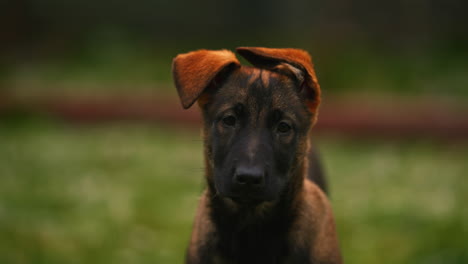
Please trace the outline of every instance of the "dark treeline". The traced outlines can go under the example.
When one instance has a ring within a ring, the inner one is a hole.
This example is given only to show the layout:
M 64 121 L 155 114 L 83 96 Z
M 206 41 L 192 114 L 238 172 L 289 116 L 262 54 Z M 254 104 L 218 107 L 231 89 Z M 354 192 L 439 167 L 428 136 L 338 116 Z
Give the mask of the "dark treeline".
M 432 45 L 447 45 L 462 49 L 466 46 L 468 33 L 467 1 L 457 0 L 413 0 L 379 1 L 363 0 L 353 1 L 345 0 L 323 1 L 294 0 L 286 1 L 248 0 L 226 1 L 205 0 L 193 1 L 171 0 L 140 0 L 134 1 L 112 0 L 5 0 L 0 2 L 0 48 L 4 54 L 45 49 L 52 52 L 71 49 L 104 32 L 115 31 L 160 46 L 188 46 L 187 42 L 203 45 L 210 43 L 215 46 L 231 42 L 233 46 L 247 41 L 252 44 L 303 45 L 341 46 L 351 43 L 374 45 L 392 49 L 419 49 L 423 46 Z

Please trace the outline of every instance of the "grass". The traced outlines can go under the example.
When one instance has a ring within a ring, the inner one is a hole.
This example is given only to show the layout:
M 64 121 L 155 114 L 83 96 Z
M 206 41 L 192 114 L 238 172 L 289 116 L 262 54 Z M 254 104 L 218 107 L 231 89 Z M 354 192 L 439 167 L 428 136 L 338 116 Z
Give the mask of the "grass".
M 372 142 L 328 141 L 323 146 L 324 157 L 333 186 L 333 202 L 345 257 L 352 263 L 466 263 L 468 259 L 468 247 L 466 243 L 468 236 L 468 212 L 464 203 L 467 198 L 468 185 L 465 178 L 468 173 L 468 151 L 460 146 L 435 145 L 428 142 Z
M 182 263 L 198 196 L 202 188 L 202 147 L 198 132 L 139 125 L 73 126 L 57 123 L 29 121 L 12 125 L 0 124 L 0 263 L 10 264 L 31 263 Z M 468 150 L 466 146 L 426 142 L 408 142 L 356 141 L 323 137 L 318 140 L 332 188 L 332 200 L 344 256 L 347 263 L 468 263 L 468 211 L 465 203 L 468 199 Z

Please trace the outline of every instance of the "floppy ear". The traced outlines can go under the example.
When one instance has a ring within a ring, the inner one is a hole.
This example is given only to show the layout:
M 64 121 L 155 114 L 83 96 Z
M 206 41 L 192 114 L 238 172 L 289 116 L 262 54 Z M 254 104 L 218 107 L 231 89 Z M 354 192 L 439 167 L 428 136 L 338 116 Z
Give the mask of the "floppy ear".
M 172 65 L 172 71 L 173 77 L 182 105 L 185 109 L 189 108 L 202 94 L 204 91 L 222 71 L 234 66 L 240 66 L 240 64 L 233 52 L 226 50 L 219 50 L 215 51 L 209 50 L 200 50 L 182 54 L 180 54 L 174 58 Z
M 283 49 L 277 49 L 258 47 L 240 47 L 235 50 L 242 56 L 255 66 L 272 70 L 281 71 L 293 74 L 299 82 L 300 88 L 300 92 L 305 98 L 306 103 L 309 109 L 312 113 L 316 113 L 320 102 L 320 87 L 315 73 L 310 55 L 305 50 L 287 48 Z

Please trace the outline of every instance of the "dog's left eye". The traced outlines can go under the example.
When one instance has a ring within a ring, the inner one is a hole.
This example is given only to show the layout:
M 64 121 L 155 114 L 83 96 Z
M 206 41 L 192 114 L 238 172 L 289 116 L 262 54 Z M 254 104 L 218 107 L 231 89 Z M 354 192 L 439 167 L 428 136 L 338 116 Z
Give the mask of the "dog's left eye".
M 225 117 L 222 119 L 223 124 L 227 126 L 231 126 L 229 127 L 235 126 L 236 122 L 236 118 L 234 116 L 230 115 Z
M 290 125 L 287 123 L 283 121 L 278 124 L 277 129 L 278 132 L 283 134 L 287 133 L 292 129 L 291 125 Z

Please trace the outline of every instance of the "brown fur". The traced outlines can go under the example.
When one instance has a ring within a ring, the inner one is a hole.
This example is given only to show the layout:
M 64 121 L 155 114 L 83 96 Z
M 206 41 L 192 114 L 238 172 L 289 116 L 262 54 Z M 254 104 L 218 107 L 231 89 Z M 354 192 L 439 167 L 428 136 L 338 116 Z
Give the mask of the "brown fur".
M 279 259 L 270 260 L 265 254 L 263 261 L 267 263 L 324 263 L 337 264 L 342 263 L 332 210 L 327 197 L 317 185 L 305 176 L 314 170 L 307 169 L 309 163 L 315 166 L 316 162 L 310 154 L 310 126 L 298 143 L 294 166 L 290 181 L 285 190 L 284 199 L 289 202 L 278 200 L 259 203 L 252 210 L 248 210 L 227 197 L 220 197 L 213 183 L 213 155 L 210 144 L 212 140 L 212 121 L 207 119 L 210 115 L 207 104 L 215 104 L 217 109 L 228 109 L 229 102 L 250 101 L 251 111 L 258 113 L 257 120 L 261 120 L 265 114 L 264 109 L 258 108 L 246 87 L 259 82 L 266 88 L 281 82 L 282 87 L 291 87 L 291 91 L 286 90 L 279 94 L 272 94 L 271 103 L 278 108 L 289 108 L 298 94 L 293 91 L 290 75 L 296 75 L 299 68 L 305 76 L 295 76 L 299 80 L 303 80 L 312 93 L 306 93 L 305 96 L 314 95 L 306 99 L 306 107 L 297 105 L 294 118 L 296 122 L 305 123 L 307 119 L 315 119 L 320 101 L 320 88 L 315 75 L 310 57 L 305 51 L 292 49 L 238 48 L 238 52 L 247 58 L 256 68 L 241 66 L 233 54 L 227 51 L 209 51 L 203 50 L 177 56 L 173 68 L 175 81 L 183 106 L 187 109 L 197 98 L 203 111 L 204 117 L 205 165 L 208 188 L 203 193 L 198 206 L 189 247 L 187 253 L 187 263 L 193 264 L 206 263 L 234 263 L 223 257 L 219 249 L 222 233 L 230 230 L 219 230 L 220 225 L 216 224 L 214 214 L 223 218 L 239 217 L 238 229 L 269 218 L 278 207 L 287 204 L 285 214 L 293 216 L 286 224 L 287 228 L 283 231 L 284 242 L 287 246 L 288 254 Z M 215 95 L 208 90 L 217 88 L 213 83 L 229 65 L 235 65 L 226 78 L 223 90 Z M 255 149 L 249 150 L 253 143 L 247 147 L 247 152 L 255 153 Z M 275 64 L 271 61 L 281 62 L 286 64 Z M 257 126 L 254 122 L 248 126 Z M 280 225 L 277 230 L 283 230 Z M 252 143 L 256 138 L 251 138 Z
M 320 86 L 317 79 L 311 58 L 306 51 L 298 49 L 277 49 L 258 47 L 240 47 L 235 50 L 255 66 L 262 67 L 262 68 L 269 67 L 271 60 L 282 61 L 306 71 L 307 73 L 304 81 L 314 94 L 314 99 L 307 102 L 308 106 L 313 114 L 317 112 L 320 101 Z
M 221 71 L 230 65 L 240 65 L 240 63 L 232 52 L 227 50 L 214 51 L 204 50 L 200 50 L 178 55 L 173 61 L 172 72 L 181 101 L 184 108 L 188 108 L 196 101 L 203 91 L 216 76 Z
M 298 204 L 297 209 L 300 213 L 300 215 L 293 224 L 292 230 L 289 235 L 292 244 L 296 244 L 300 247 L 307 247 L 313 252 L 314 260 L 327 263 L 341 263 L 341 259 L 338 241 L 335 229 L 334 217 L 328 200 L 322 191 L 313 183 L 305 178 L 302 190 L 298 195 Z

